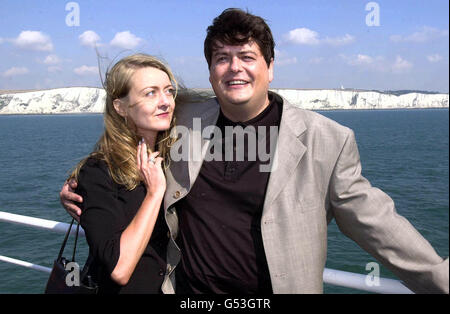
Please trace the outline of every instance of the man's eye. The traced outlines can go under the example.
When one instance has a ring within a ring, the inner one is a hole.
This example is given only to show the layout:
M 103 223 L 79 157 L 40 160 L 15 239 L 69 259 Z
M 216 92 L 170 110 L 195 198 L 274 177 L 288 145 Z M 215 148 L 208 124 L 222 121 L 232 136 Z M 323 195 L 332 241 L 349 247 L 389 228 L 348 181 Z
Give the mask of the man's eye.
M 216 60 L 217 63 L 224 62 L 225 62 L 227 58 L 224 56 L 220 57 L 217 57 Z

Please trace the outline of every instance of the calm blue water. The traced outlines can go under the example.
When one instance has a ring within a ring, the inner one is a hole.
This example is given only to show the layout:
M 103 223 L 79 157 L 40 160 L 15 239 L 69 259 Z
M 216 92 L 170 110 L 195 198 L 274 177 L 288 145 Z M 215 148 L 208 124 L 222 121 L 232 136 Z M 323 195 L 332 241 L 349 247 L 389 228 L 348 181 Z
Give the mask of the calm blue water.
M 353 129 L 358 141 L 364 175 L 376 186 L 388 193 L 395 201 L 398 212 L 404 216 L 426 237 L 441 256 L 449 256 L 449 113 L 448 109 L 432 110 L 346 111 L 320 112 Z M 25 116 L 0 116 L 0 210 L 13 213 L 60 221 L 70 222 L 70 218 L 60 206 L 58 193 L 70 169 L 91 150 L 102 130 L 102 115 L 67 115 L 49 116 L 29 115 Z M 0 254 L 50 267 L 59 250 L 64 235 L 52 233 L 0 221 Z M 332 223 L 329 229 L 329 239 L 327 267 L 366 274 L 365 265 L 375 260 L 337 230 L 336 224 Z M 0 262 L 0 293 L 42 293 L 48 278 L 47 274 Z M 358 293 L 353 290 L 325 285 L 325 293 Z M 83 239 L 78 260 L 84 262 L 87 247 Z M 391 273 L 382 267 L 381 276 L 392 277 Z M 66 256 L 71 255 L 68 249 Z

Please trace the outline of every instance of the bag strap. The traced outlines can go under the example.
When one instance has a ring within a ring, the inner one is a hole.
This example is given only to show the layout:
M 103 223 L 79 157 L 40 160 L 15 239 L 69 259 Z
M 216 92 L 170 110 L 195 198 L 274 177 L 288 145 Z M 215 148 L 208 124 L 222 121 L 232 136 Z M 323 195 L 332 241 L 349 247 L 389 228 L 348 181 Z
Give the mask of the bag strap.
M 70 234 L 71 229 L 75 219 L 73 218 L 67 231 L 58 255 L 58 261 L 62 257 L 67 241 Z M 79 228 L 79 224 L 77 224 L 76 236 L 75 241 L 74 249 L 73 253 L 72 260 L 73 262 L 75 258 L 75 253 L 77 241 Z
M 75 261 L 75 257 L 77 242 L 79 230 L 79 223 L 77 223 L 77 224 L 75 239 L 73 251 L 72 260 L 73 263 Z

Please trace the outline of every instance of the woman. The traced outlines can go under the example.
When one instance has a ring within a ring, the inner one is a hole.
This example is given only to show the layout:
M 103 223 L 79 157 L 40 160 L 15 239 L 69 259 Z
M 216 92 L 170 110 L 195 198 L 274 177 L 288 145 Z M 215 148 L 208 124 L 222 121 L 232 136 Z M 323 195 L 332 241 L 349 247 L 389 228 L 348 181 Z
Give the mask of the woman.
M 136 54 L 120 60 L 107 72 L 105 81 L 106 101 L 104 116 L 104 132 L 97 143 L 93 152 L 76 167 L 71 176 L 78 181 L 77 193 L 83 197 L 82 212 L 80 223 L 85 231 L 91 254 L 94 261 L 90 268 L 99 285 L 99 293 L 159 293 L 166 267 L 165 258 L 168 231 L 160 208 L 166 188 L 164 168 L 168 166 L 169 147 L 174 140 L 168 135 L 174 124 L 173 114 L 175 106 L 176 82 L 169 68 L 152 56 L 141 54 Z

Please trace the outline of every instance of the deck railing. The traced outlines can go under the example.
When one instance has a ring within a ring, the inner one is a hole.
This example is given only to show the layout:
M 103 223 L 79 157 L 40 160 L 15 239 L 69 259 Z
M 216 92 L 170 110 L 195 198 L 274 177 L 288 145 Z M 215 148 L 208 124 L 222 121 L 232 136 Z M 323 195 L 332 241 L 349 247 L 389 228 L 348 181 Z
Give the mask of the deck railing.
M 414 293 L 397 280 L 385 278 L 380 278 L 376 285 L 374 284 L 367 284 L 367 275 L 343 271 L 326 268 L 324 270 L 323 277 L 324 283 L 337 286 L 356 289 L 368 292 L 390 294 L 410 294 Z M 26 216 L 0 211 L 0 221 L 18 224 L 43 229 L 60 233 L 65 233 L 69 226 L 69 224 L 61 222 Z M 51 268 L 12 258 L 0 255 L 0 261 L 44 272 L 50 273 Z M 80 226 L 79 235 L 84 236 L 84 231 Z M 72 228 L 72 232 L 75 232 L 76 228 Z

